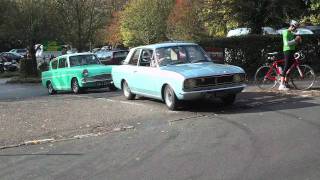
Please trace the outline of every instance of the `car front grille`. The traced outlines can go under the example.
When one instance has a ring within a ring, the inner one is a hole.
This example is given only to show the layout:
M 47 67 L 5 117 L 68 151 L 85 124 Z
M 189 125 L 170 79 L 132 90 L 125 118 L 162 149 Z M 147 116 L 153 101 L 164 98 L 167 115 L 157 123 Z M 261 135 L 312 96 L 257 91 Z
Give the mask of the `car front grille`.
M 243 73 L 242 81 L 240 82 L 234 82 L 234 75 L 232 74 L 225 74 L 227 75 L 213 76 L 208 76 L 204 77 L 194 78 L 191 80 L 195 80 L 194 84 L 191 86 L 186 85 L 186 83 L 184 85 L 184 90 L 195 90 L 203 88 L 216 88 L 230 86 L 238 84 L 244 82 L 244 77 L 245 75 Z
M 102 75 L 91 76 L 90 79 L 99 80 L 111 79 L 112 78 L 111 74 L 100 74 Z

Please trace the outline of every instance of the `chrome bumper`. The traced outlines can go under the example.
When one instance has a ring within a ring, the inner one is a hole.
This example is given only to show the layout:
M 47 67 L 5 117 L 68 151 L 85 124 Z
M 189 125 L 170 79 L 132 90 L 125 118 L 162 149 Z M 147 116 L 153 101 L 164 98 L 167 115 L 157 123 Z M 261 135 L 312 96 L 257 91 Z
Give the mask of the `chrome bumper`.
M 229 87 L 221 87 L 221 88 L 197 90 L 193 91 L 184 92 L 177 94 L 177 98 L 183 100 L 191 100 L 203 98 L 209 96 L 217 97 L 221 97 L 227 94 L 236 94 L 241 92 L 246 86 L 245 84 L 240 84 L 242 85 L 238 85 Z

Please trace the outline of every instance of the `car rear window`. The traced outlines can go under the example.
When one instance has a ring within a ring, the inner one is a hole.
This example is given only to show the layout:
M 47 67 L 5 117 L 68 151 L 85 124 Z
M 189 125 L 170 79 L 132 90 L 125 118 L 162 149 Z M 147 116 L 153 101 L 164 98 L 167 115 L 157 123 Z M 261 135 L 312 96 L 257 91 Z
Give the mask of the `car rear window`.
M 94 55 L 79 55 L 75 56 L 71 56 L 69 57 L 70 67 L 86 65 L 101 64 L 97 57 Z

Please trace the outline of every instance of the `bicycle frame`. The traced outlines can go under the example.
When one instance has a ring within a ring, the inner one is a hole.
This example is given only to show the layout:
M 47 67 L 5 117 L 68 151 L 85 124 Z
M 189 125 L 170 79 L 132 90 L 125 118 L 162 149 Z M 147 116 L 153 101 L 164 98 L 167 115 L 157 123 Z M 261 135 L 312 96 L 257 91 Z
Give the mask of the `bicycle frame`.
M 267 78 L 273 81 L 276 81 L 277 79 L 277 77 L 274 77 L 271 75 L 273 71 L 274 68 L 276 71 L 277 76 L 280 76 L 281 74 L 281 72 L 279 70 L 279 65 L 284 64 L 284 59 L 277 59 L 279 60 L 275 60 L 270 66 L 270 68 L 266 75 Z M 294 58 L 294 61 L 288 70 L 287 69 L 286 76 L 288 76 L 289 75 L 293 68 L 297 68 L 301 77 L 303 77 L 303 73 L 301 71 L 300 66 L 299 68 L 300 63 L 299 58 Z

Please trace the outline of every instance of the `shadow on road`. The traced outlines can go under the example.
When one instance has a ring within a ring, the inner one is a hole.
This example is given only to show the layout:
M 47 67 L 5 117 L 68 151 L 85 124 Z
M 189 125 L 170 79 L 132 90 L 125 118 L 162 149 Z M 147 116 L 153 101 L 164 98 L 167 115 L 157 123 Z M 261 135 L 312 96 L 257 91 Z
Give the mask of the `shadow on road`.
M 233 105 L 229 106 L 225 106 L 219 99 L 197 101 L 185 102 L 181 111 L 199 112 L 212 112 L 221 114 L 240 113 L 252 113 L 269 111 L 280 110 L 296 109 L 310 107 L 319 106 L 319 104 L 310 101 L 315 100 L 311 97 L 305 97 L 294 95 L 281 94 L 272 92 L 243 92 L 237 97 L 236 101 Z

